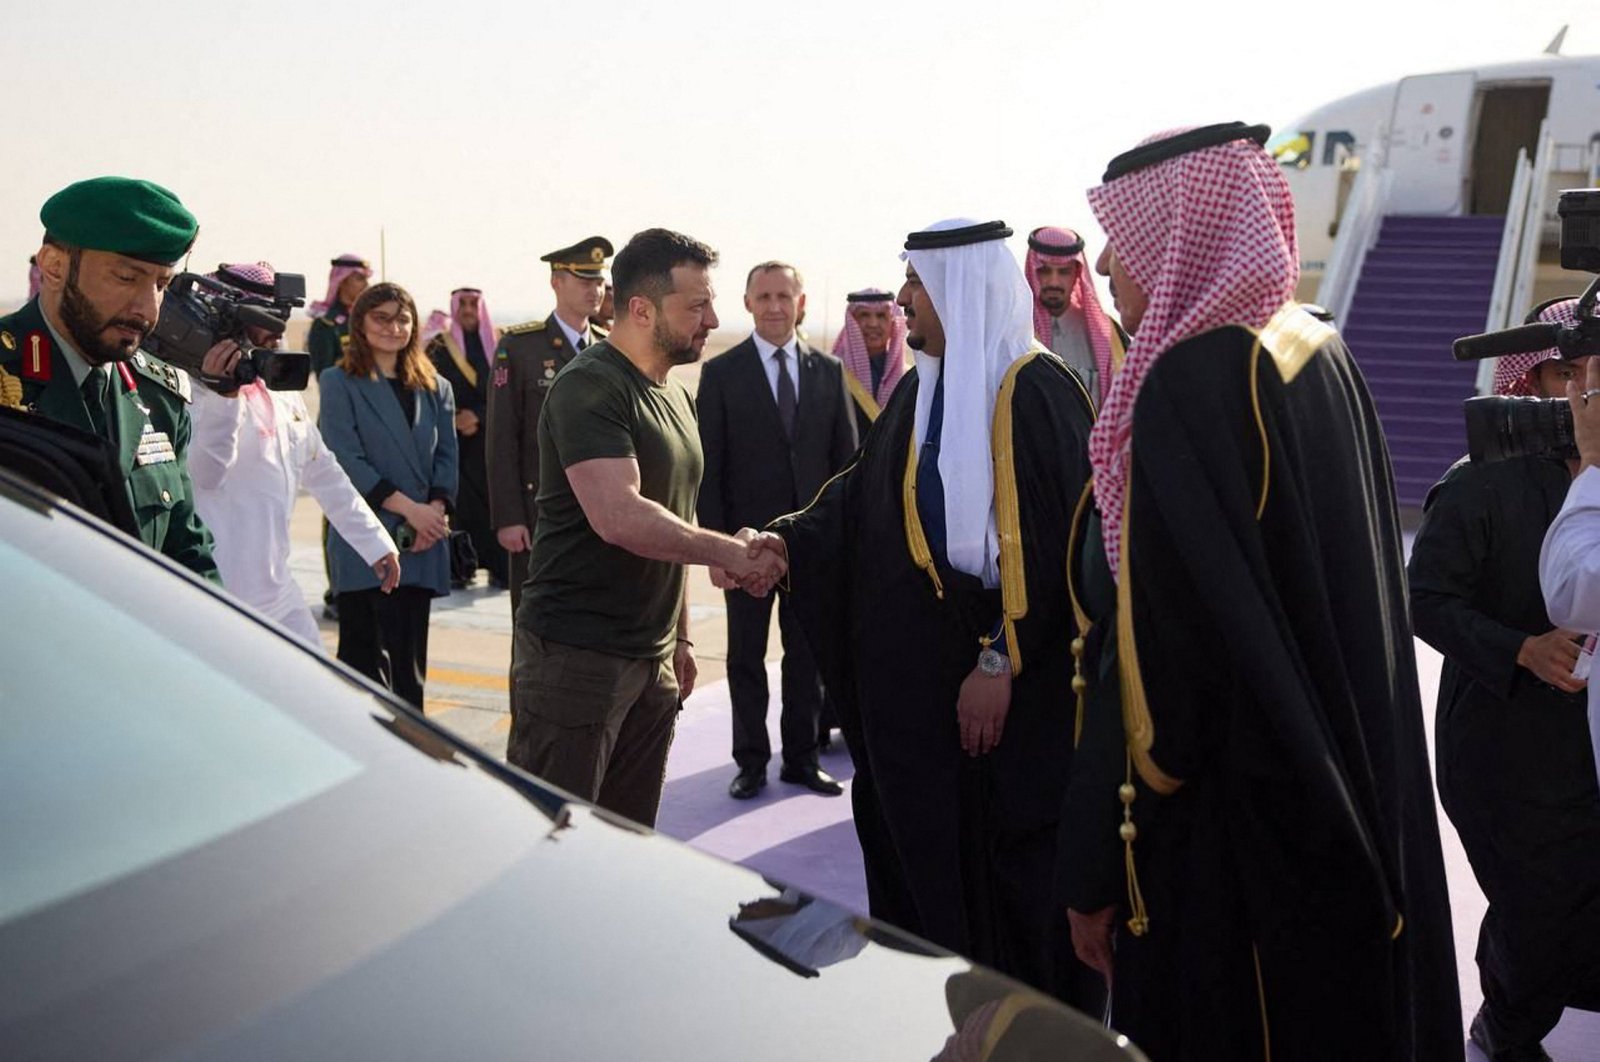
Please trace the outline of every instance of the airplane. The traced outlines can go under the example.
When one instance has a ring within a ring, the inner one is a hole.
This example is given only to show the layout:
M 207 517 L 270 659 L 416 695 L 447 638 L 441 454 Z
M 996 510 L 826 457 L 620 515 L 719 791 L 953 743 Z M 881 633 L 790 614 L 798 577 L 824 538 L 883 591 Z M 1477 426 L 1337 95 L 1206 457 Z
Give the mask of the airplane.
M 1460 402 L 1489 388 L 1490 367 L 1452 362 L 1449 345 L 1454 338 L 1521 323 L 1529 308 L 1554 297 L 1582 292 L 1589 278 L 1559 269 L 1556 201 L 1562 188 L 1600 187 L 1600 56 L 1563 56 L 1564 26 L 1539 57 L 1402 78 L 1332 101 L 1283 126 L 1268 143 L 1294 194 L 1302 272 L 1298 296 L 1331 309 L 1374 394 L 1389 442 L 1401 504 L 1413 518 L 1428 489 L 1466 449 Z

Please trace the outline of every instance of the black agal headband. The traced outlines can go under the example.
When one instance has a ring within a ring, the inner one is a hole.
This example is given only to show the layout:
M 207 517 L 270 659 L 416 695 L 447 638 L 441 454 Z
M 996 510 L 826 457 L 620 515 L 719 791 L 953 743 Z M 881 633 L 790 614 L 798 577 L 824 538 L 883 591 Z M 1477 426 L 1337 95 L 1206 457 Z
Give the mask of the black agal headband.
M 1270 127 L 1264 124 L 1248 125 L 1238 121 L 1198 127 L 1165 139 L 1138 146 L 1117 156 L 1111 160 L 1102 178 L 1102 183 L 1107 183 L 1118 178 L 1185 154 L 1247 138 L 1260 146 L 1265 144 L 1271 133 Z

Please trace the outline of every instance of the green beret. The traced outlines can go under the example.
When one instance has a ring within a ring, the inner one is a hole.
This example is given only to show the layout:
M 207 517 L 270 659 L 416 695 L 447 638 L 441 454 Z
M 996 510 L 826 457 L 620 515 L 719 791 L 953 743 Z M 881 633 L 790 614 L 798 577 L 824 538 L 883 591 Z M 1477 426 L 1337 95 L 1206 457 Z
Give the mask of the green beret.
M 87 249 L 107 251 L 162 265 L 173 265 L 187 253 L 197 236 L 198 222 L 173 193 L 148 181 L 109 176 L 76 182 L 51 196 L 39 211 L 47 236 L 63 243 Z

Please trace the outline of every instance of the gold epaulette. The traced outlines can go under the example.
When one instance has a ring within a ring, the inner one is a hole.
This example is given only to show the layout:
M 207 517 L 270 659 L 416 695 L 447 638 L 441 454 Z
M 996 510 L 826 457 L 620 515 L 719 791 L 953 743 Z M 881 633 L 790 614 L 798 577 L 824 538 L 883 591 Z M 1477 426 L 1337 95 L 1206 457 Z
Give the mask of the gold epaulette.
M 545 330 L 547 325 L 545 320 L 536 320 L 507 327 L 503 332 L 503 336 L 508 336 L 535 333 Z
M 589 330 L 596 336 L 600 338 L 606 338 L 609 334 L 609 330 L 590 321 Z
M 4 367 L 0 367 L 0 408 L 23 408 L 23 388 L 21 379 L 7 372 Z

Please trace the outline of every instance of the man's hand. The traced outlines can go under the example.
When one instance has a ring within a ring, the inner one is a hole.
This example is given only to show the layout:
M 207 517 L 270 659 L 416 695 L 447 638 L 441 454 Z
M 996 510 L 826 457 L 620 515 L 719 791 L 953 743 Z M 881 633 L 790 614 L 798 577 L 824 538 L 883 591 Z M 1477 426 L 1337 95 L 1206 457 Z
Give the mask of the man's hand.
M 376 561 L 371 567 L 380 579 L 380 590 L 386 594 L 390 593 L 398 586 L 401 576 L 401 565 L 399 553 L 390 553 Z
M 202 375 L 215 379 L 232 380 L 233 373 L 242 355 L 239 344 L 230 338 L 214 344 L 203 357 L 201 365 Z M 239 394 L 236 383 L 231 390 L 217 392 L 227 397 L 233 397 Z
M 960 687 L 957 709 L 962 750 L 974 757 L 986 754 L 998 746 L 1011 700 L 1012 676 L 1008 673 L 990 677 L 975 667 Z
M 498 528 L 496 532 L 497 541 L 508 553 L 519 553 L 531 549 L 531 534 L 530 529 L 525 523 Z
M 426 504 L 414 503 L 405 516 L 406 522 L 412 526 L 418 535 L 410 550 L 415 553 L 422 553 L 449 535 L 449 526 L 444 515 L 444 507 L 442 502 L 431 502 Z
M 698 671 L 691 645 L 683 639 L 679 639 L 676 644 L 672 662 L 673 669 L 682 700 L 686 700 L 693 691 Z
M 1113 978 L 1113 921 L 1116 908 L 1108 907 L 1092 914 L 1085 914 L 1069 908 L 1067 913 L 1074 952 L 1080 961 L 1102 975 L 1109 989 Z
M 1579 655 L 1581 634 L 1557 628 L 1539 636 L 1527 638 L 1519 650 L 1516 663 L 1550 685 L 1569 693 L 1576 693 L 1586 689 L 1587 682 L 1573 677 L 1572 672 Z
M 457 411 L 455 418 L 455 424 L 458 435 L 465 437 L 470 437 L 478 432 L 480 425 L 480 420 L 476 412 L 469 409 Z
M 1573 416 L 1574 434 L 1580 457 L 1580 470 L 1592 466 L 1600 466 L 1600 394 L 1596 394 L 1592 400 L 1584 397 L 1600 390 L 1600 358 L 1590 358 L 1586 368 L 1584 389 L 1580 389 L 1576 380 L 1569 380 L 1566 385 L 1566 391 Z
M 733 537 L 746 547 L 744 554 L 733 561 L 721 575 L 755 597 L 765 597 L 787 572 L 787 547 L 781 536 L 768 532 L 758 532 L 751 528 L 743 528 Z M 714 583 L 719 573 L 713 573 Z

